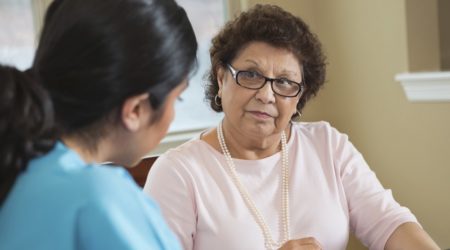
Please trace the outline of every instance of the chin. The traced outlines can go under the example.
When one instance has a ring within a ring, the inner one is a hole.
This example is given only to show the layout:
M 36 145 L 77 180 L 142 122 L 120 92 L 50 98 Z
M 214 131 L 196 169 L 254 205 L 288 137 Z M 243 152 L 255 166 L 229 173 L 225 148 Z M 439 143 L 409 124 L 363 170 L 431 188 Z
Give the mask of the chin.
M 132 168 L 138 165 L 142 159 L 142 157 L 138 157 L 134 156 L 135 157 L 128 157 L 124 159 L 119 160 L 116 162 L 115 163 L 126 168 Z
M 141 156 L 140 158 L 133 160 L 128 161 L 128 163 L 121 165 L 124 166 L 126 168 L 133 168 L 137 167 L 140 162 L 141 162 L 142 158 Z
M 249 128 L 252 133 L 257 133 L 261 135 L 269 135 L 273 133 L 274 129 L 274 127 L 272 123 L 262 122 L 257 122 L 259 123 L 255 123 Z

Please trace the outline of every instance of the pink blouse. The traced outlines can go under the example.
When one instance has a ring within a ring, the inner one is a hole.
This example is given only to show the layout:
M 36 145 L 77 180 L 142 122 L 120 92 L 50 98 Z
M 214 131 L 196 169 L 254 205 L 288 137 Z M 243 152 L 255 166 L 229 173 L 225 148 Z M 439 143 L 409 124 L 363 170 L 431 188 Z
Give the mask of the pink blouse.
M 321 243 L 324 249 L 346 249 L 350 230 L 370 249 L 384 249 L 384 245 L 391 234 L 400 224 L 407 222 L 416 222 L 414 215 L 406 208 L 399 205 L 393 198 L 390 190 L 384 189 L 361 155 L 349 141 L 346 135 L 342 134 L 325 122 L 294 123 L 288 143 L 290 211 L 290 240 L 313 236 Z M 247 207 L 228 173 L 225 157 L 205 142 L 196 138 L 164 154 L 156 161 L 149 174 L 144 190 L 159 203 L 164 216 L 172 230 L 176 233 L 184 249 L 208 250 L 255 249 L 265 249 L 263 233 Z M 259 160 L 246 160 L 234 159 L 237 173 L 268 225 L 273 239 L 278 242 L 282 236 L 281 217 L 281 152 Z

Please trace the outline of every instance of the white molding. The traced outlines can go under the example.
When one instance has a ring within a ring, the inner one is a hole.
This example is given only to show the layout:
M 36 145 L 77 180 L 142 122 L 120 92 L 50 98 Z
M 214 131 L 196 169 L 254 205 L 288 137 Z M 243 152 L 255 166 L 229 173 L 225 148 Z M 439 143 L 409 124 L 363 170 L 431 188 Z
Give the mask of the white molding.
M 450 102 L 450 72 L 448 71 L 446 72 L 432 72 L 410 73 L 403 73 L 395 75 L 395 80 L 400 82 L 409 101 L 414 102 Z

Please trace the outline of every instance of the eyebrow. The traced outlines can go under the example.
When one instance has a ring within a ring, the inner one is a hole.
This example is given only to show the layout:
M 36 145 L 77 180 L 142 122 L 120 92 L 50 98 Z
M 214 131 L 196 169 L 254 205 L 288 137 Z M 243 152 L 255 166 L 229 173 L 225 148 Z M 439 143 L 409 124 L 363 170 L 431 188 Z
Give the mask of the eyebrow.
M 297 72 L 292 71 L 283 69 L 280 73 L 283 74 L 292 74 L 292 76 L 296 76 L 298 75 Z M 255 61 L 251 59 L 247 59 L 244 61 L 249 62 L 253 64 L 259 68 L 260 68 L 259 64 Z

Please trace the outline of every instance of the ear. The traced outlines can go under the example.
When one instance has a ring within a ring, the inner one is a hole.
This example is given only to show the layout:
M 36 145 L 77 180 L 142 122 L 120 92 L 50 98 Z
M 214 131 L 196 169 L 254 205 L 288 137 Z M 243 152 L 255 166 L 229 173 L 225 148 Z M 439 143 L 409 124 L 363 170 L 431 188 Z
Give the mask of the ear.
M 225 71 L 223 67 L 219 66 L 217 70 L 217 80 L 219 89 L 218 91 L 218 95 L 220 98 L 222 97 L 221 94 L 223 86 L 223 84 L 225 80 Z
M 151 109 L 149 103 L 149 93 L 144 94 L 136 95 L 126 99 L 122 106 L 121 113 L 121 119 L 124 126 L 127 130 L 132 131 L 136 131 L 143 126 L 147 126 L 149 120 Z

